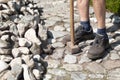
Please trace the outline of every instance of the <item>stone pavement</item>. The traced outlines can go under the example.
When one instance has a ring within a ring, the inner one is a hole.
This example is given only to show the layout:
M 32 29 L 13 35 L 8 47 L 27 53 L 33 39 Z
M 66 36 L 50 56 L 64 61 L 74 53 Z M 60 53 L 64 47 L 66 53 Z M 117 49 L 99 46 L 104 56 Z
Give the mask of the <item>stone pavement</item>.
M 76 55 L 72 55 L 66 50 L 65 49 L 65 45 L 61 43 L 61 41 L 63 38 L 63 36 L 70 32 L 70 27 L 69 21 L 70 17 L 69 16 L 70 12 L 69 7 L 69 1 L 67 0 L 40 0 L 40 1 L 37 5 L 41 7 L 43 11 L 43 12 L 41 16 L 42 21 L 41 22 L 45 23 L 44 26 L 47 27 L 52 34 L 53 35 L 49 35 L 49 41 L 55 49 L 52 55 L 47 55 L 44 60 L 48 63 L 47 69 L 48 69 L 44 79 L 42 80 L 120 80 L 120 38 L 120 25 L 119 27 L 120 21 L 120 17 L 118 16 L 113 15 L 113 13 L 107 12 L 106 13 L 106 21 L 107 31 L 108 33 L 111 46 L 111 49 L 109 49 L 104 53 L 107 53 L 107 55 L 100 59 L 93 61 L 87 58 L 86 54 L 88 47 L 89 49 L 89 44 L 94 40 L 90 40 L 79 43 L 79 47 L 80 46 L 82 51 L 78 54 Z M 90 18 L 92 26 L 93 26 L 94 32 L 96 32 L 96 26 L 97 21 L 95 17 L 93 8 L 91 6 L 90 9 Z M 77 5 L 76 0 L 74 2 L 74 10 L 75 10 L 74 14 L 75 20 L 74 19 L 75 25 L 75 27 L 79 25 L 79 18 L 78 11 L 76 5 Z
M 78 54 L 73 55 L 66 49 L 66 45 L 61 42 L 62 41 L 64 36 L 69 34 L 70 32 L 70 17 L 69 0 L 0 0 L 0 80 L 120 80 L 120 25 L 120 17 L 109 12 L 106 12 L 106 21 L 107 31 L 109 38 L 110 43 L 112 47 L 105 51 L 106 55 L 102 58 L 97 60 L 90 60 L 87 56 L 87 51 L 90 45 L 90 43 L 94 40 L 91 40 L 80 42 L 78 46 L 82 49 L 81 50 Z M 97 27 L 97 21 L 95 17 L 93 8 L 91 6 L 90 9 L 90 18 L 91 24 L 93 27 L 95 33 L 96 31 Z M 74 0 L 74 8 L 75 12 L 74 14 L 75 19 L 74 21 L 75 25 L 75 29 L 79 24 L 79 17 L 77 8 L 77 4 L 76 0 Z M 50 47 L 52 46 L 53 48 Z

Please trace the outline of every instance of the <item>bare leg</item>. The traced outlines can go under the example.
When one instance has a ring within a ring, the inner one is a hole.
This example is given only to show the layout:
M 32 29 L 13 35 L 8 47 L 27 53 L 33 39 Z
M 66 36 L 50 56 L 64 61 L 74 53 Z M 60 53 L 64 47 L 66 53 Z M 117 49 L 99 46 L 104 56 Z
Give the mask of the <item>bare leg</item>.
M 93 0 L 93 5 L 95 13 L 98 23 L 98 29 L 102 29 L 105 28 L 105 14 L 106 10 L 105 5 L 105 0 Z
M 84 21 L 89 21 L 89 0 L 77 0 L 79 12 L 81 19 L 79 20 Z

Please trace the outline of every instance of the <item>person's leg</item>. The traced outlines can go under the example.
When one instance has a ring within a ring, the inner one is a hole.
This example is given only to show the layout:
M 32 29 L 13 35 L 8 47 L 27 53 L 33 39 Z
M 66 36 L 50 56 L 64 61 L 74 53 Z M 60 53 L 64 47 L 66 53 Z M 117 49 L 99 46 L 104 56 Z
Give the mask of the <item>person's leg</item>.
M 97 27 L 98 25 L 97 33 L 100 34 L 105 35 L 103 36 L 107 38 L 107 37 L 105 23 L 105 15 L 106 11 L 105 4 L 105 0 L 93 0 L 93 5 L 95 13 L 98 23 Z
M 89 0 L 77 0 L 78 7 L 80 18 L 80 24 L 84 27 L 86 31 L 89 31 L 91 27 L 90 25 L 89 18 Z
M 105 11 L 106 13 L 105 4 L 105 0 L 93 0 L 93 5 L 95 12 L 96 17 L 98 22 L 98 27 L 96 36 L 94 41 L 93 42 L 93 43 L 88 51 L 88 56 L 89 58 L 94 59 L 100 58 L 104 56 L 104 51 L 109 47 L 109 43 L 108 36 L 106 32 L 105 21 Z

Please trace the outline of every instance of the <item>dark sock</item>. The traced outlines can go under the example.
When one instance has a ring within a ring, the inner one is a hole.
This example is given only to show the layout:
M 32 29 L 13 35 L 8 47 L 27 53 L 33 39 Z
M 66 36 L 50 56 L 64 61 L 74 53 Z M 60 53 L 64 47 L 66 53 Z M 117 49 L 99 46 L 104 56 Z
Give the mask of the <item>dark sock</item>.
M 90 22 L 88 21 L 80 21 L 80 23 L 84 28 L 84 30 L 89 31 L 91 28 Z
M 102 28 L 104 29 L 97 29 L 97 33 L 104 36 L 104 38 L 108 39 L 108 36 L 106 32 L 106 28 Z

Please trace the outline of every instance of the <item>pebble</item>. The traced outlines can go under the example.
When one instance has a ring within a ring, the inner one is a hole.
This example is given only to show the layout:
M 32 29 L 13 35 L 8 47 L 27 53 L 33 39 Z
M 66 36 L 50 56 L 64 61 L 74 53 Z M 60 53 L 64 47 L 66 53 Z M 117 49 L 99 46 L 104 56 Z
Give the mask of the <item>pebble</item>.
M 35 69 L 33 69 L 33 73 L 36 79 L 40 80 L 40 76 L 41 78 L 39 70 Z
M 77 57 L 72 55 L 67 54 L 66 56 L 65 54 L 64 61 L 66 63 L 72 64 L 77 62 Z
M 110 57 L 111 61 L 112 60 L 120 59 L 120 56 L 116 53 L 112 53 Z
M 81 65 L 77 64 L 62 64 L 64 65 L 60 68 L 66 69 L 65 70 L 73 72 L 71 71 L 79 71 L 83 70 L 83 67 Z
M 0 73 L 8 68 L 10 66 L 8 64 L 1 60 L 0 61 Z
M 65 46 L 62 42 L 55 42 L 57 43 L 53 43 L 52 46 L 52 47 L 57 48 L 61 48 Z
M 71 73 L 71 79 L 74 80 L 86 80 L 87 78 L 87 74 L 80 72 L 75 72 Z
M 65 29 L 65 28 L 59 25 L 58 25 L 54 27 L 54 31 L 64 31 Z
M 60 65 L 60 61 L 58 60 L 46 60 L 48 63 L 48 68 L 58 68 Z
M 29 50 L 27 47 L 20 47 L 18 48 L 20 52 L 21 53 L 25 55 L 28 55 L 30 51 Z

